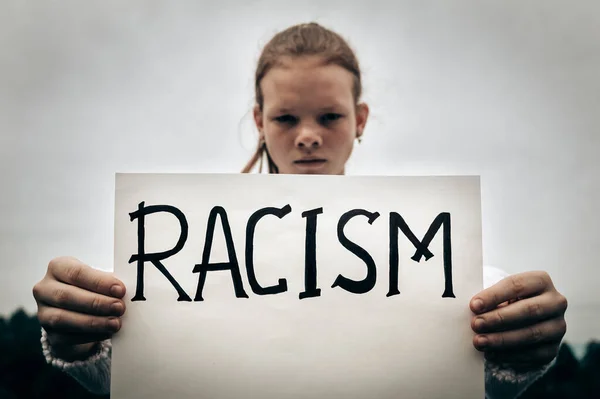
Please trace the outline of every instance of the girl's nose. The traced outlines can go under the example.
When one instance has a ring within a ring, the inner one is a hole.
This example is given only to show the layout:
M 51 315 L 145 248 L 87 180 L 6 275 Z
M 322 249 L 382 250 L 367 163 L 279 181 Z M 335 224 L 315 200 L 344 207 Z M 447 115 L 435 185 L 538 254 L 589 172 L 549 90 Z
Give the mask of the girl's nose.
M 322 136 L 318 133 L 318 128 L 312 127 L 305 127 L 300 129 L 299 133 L 296 139 L 296 146 L 302 149 L 312 149 L 320 147 L 322 144 Z

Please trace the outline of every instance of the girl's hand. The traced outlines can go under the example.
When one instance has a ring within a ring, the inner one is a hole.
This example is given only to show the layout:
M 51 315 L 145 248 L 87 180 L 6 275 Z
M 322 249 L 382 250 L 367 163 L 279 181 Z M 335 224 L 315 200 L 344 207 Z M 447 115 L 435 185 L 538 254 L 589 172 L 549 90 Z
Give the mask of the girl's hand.
M 120 316 L 124 314 L 125 304 L 122 299 L 125 293 L 125 285 L 110 273 L 98 271 L 71 257 L 61 257 L 50 261 L 45 277 L 33 287 L 33 294 L 38 306 L 37 316 L 42 327 L 46 330 L 48 339 L 55 355 L 65 360 L 73 360 L 89 356 L 97 343 L 112 336 L 121 326 Z
M 487 359 L 508 365 L 518 370 L 531 370 L 547 364 L 556 357 L 562 339 L 566 332 L 566 323 L 564 317 L 567 307 L 567 299 L 556 290 L 549 275 L 544 272 L 528 272 L 508 277 L 473 297 L 470 303 L 470 308 L 475 314 L 470 325 L 476 334 L 473 341 L 475 348 L 484 352 Z

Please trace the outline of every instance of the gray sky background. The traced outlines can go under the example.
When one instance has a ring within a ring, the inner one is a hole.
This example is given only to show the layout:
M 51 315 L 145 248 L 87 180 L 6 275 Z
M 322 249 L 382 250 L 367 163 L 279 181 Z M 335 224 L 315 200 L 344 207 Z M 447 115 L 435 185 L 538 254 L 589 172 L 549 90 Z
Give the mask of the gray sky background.
M 535 269 L 547 270 L 570 302 L 567 339 L 581 343 L 600 336 L 600 283 L 598 211 L 600 200 L 600 4 L 596 1 L 395 1 L 343 2 L 221 1 L 207 5 L 197 1 L 61 1 L 1 0 L 0 5 L 0 199 L 0 314 L 8 315 L 21 306 L 32 313 L 36 309 L 30 289 L 43 275 L 50 258 L 70 254 L 106 271 L 113 267 L 114 172 L 238 172 L 249 157 L 256 138 L 249 112 L 253 103 L 253 72 L 261 48 L 276 31 L 295 23 L 315 20 L 342 33 L 356 50 L 364 71 L 365 98 L 372 110 L 365 136 L 350 165 L 349 174 L 478 174 L 482 176 L 484 261 L 512 273 Z

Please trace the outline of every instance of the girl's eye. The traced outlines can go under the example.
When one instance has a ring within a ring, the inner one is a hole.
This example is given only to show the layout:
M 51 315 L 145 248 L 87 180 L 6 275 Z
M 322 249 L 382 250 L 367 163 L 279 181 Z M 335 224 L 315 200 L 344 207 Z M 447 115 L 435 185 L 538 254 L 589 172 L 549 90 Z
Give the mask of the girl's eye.
M 283 116 L 276 117 L 275 120 L 280 123 L 292 123 L 296 122 L 296 118 L 290 115 L 281 115 Z
M 322 122 L 327 123 L 335 121 L 342 117 L 342 115 L 333 113 L 330 113 L 326 114 L 321 117 L 322 121 Z

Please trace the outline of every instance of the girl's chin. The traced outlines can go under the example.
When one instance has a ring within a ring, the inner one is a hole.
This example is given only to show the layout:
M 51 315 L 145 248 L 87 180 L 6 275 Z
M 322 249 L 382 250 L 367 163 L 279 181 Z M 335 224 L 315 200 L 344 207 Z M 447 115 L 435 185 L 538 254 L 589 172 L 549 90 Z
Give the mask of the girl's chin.
M 307 167 L 309 168 L 303 167 L 296 168 L 289 172 L 293 174 L 310 175 L 342 175 L 344 171 L 334 171 L 330 166 L 326 164 L 321 167 Z
M 344 175 L 344 170 L 335 170 L 332 164 L 328 162 L 321 162 L 323 163 L 308 164 L 294 163 L 290 168 L 280 169 L 279 173 L 282 174 L 313 175 Z
M 287 174 L 306 175 L 344 175 L 344 174 L 343 170 L 342 172 L 334 173 L 328 170 L 324 170 L 320 171 L 291 171 L 287 173 L 281 173 L 283 174 Z

